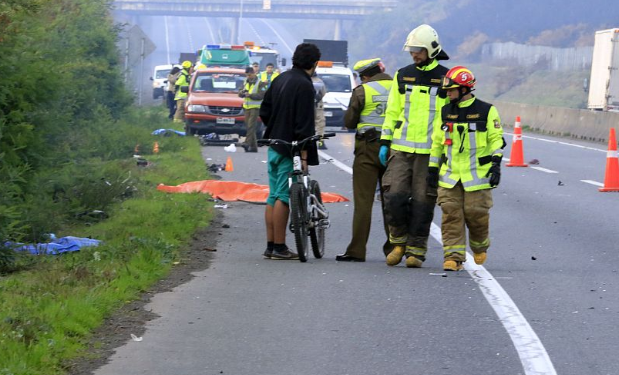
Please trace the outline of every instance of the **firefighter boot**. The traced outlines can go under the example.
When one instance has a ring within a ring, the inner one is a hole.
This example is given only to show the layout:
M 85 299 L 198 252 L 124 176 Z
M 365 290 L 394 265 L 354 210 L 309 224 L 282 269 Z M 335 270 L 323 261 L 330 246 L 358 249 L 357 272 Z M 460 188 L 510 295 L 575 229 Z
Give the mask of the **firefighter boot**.
M 407 254 L 406 262 L 405 263 L 407 268 L 421 268 L 423 263 L 423 260 L 419 258 L 414 255 L 409 255 Z
M 446 259 L 443 264 L 443 270 L 446 271 L 459 271 L 463 269 L 462 262 L 460 262 L 450 259 Z
M 401 245 L 396 245 L 391 252 L 387 257 L 386 260 L 386 264 L 390 266 L 394 266 L 400 263 L 405 252 L 405 246 Z
M 473 254 L 474 260 L 477 265 L 483 265 L 486 260 L 487 254 L 486 252 L 481 252 L 483 253 L 475 253 Z

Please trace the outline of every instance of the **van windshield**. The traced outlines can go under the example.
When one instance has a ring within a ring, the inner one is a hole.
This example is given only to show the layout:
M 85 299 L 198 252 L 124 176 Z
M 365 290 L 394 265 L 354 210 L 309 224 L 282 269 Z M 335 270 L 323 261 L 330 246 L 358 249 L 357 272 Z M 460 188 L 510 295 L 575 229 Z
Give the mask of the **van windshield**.
M 352 91 L 350 79 L 349 75 L 337 74 L 319 74 L 319 76 L 323 81 L 325 85 L 327 92 L 350 92 Z
M 168 74 L 170 73 L 171 69 L 163 69 L 161 70 L 157 70 L 156 73 L 155 79 L 167 79 Z
M 205 73 L 197 76 L 193 87 L 192 92 L 226 93 L 237 93 L 243 86 L 245 78 L 244 74 L 232 73 Z

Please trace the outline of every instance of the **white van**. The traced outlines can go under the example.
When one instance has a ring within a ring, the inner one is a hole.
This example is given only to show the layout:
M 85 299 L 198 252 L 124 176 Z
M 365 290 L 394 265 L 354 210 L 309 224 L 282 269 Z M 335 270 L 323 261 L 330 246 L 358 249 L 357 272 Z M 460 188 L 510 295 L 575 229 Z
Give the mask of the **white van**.
M 326 94 L 323 98 L 325 119 L 326 119 L 326 126 L 331 126 L 344 127 L 344 113 L 347 109 L 352 95 L 352 91 L 356 84 L 353 73 L 351 70 L 343 65 L 339 65 L 328 61 L 319 61 L 316 73 L 324 82 L 326 89 Z
M 153 76 L 149 78 L 153 83 L 153 99 L 157 99 L 160 97 L 165 97 L 165 92 L 167 88 L 167 81 L 168 75 L 172 69 L 174 65 L 159 65 L 154 68 Z

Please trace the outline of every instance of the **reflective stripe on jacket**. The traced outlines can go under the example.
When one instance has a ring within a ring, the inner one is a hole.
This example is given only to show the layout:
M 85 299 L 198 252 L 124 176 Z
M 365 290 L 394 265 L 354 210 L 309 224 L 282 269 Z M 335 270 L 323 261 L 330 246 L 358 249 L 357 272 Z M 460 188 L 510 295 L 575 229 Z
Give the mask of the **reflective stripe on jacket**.
M 390 143 L 392 149 L 410 153 L 429 154 L 432 146 L 432 135 L 435 129 L 440 128 L 440 112 L 443 106 L 450 103 L 444 91 L 440 89 L 442 77 L 449 70 L 435 60 L 420 69 L 413 64 L 399 70 L 394 77 L 387 105 L 386 117 L 382 129 L 381 141 Z
M 375 128 L 380 134 L 383 122 L 384 122 L 387 102 L 389 96 L 389 92 L 391 88 L 391 80 L 381 80 L 377 81 L 372 81 L 363 84 L 365 96 L 365 102 L 364 107 L 360 115 L 360 121 L 357 127 L 357 133 L 363 133 L 370 128 Z
M 244 89 L 248 91 L 248 95 L 244 99 L 243 108 L 248 109 L 256 108 L 260 108 L 262 100 L 257 100 L 250 98 L 250 95 L 257 94 L 261 83 L 257 80 L 253 83 L 246 81 L 244 87 Z
M 453 188 L 457 182 L 461 181 L 465 191 L 473 191 L 491 188 L 487 175 L 492 164 L 492 156 L 503 156 L 503 132 L 497 108 L 474 97 L 459 104 L 455 114 L 452 106 L 444 107 L 441 114 L 442 126 L 434 134 L 429 167 L 440 167 L 439 180 L 439 186 L 446 188 Z M 441 165 L 443 154 L 445 162 Z

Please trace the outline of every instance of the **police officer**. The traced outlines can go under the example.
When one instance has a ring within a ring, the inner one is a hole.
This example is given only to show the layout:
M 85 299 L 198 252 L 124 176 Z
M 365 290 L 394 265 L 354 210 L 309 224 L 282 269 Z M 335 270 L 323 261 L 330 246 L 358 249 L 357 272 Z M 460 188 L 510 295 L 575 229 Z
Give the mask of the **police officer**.
M 449 70 L 443 80 L 442 87 L 446 92 L 451 104 L 443 107 L 441 113 L 442 125 L 440 130 L 434 133 L 427 181 L 429 189 L 438 189 L 438 204 L 442 210 L 442 236 L 444 252 L 444 260 L 443 269 L 447 271 L 459 271 L 466 258 L 465 254 L 466 242 L 466 227 L 469 232 L 469 245 L 474 254 L 475 263 L 481 265 L 486 261 L 486 252 L 490 245 L 489 234 L 489 211 L 493 204 L 491 190 L 500 183 L 500 168 L 503 151 L 505 145 L 498 111 L 494 106 L 475 98 L 472 92 L 476 82 L 473 72 L 464 67 L 458 66 Z
M 243 89 L 239 92 L 239 96 L 244 99 L 243 105 L 246 130 L 246 141 L 242 146 L 246 152 L 257 152 L 257 138 L 256 134 L 257 128 L 257 122 L 261 103 L 265 93 L 267 84 L 258 80 L 255 72 L 252 67 L 246 67 L 246 79 L 244 83 Z
M 353 170 L 353 186 L 354 206 L 352 238 L 345 253 L 336 256 L 336 261 L 345 261 L 364 262 L 366 257 L 366 246 L 369 235 L 372 215 L 372 209 L 377 181 L 381 182 L 385 167 L 380 162 L 378 157 L 380 146 L 380 136 L 385 116 L 387 101 L 393 78 L 384 72 L 384 67 L 379 58 L 358 61 L 353 68 L 360 76 L 362 83 L 354 89 L 349 105 L 344 118 L 346 128 L 356 130 Z M 389 233 L 386 221 L 382 220 L 387 238 L 383 248 L 386 257 L 391 251 L 392 247 L 389 241 Z
M 425 257 L 436 197 L 427 195 L 426 182 L 433 130 L 440 129 L 440 109 L 449 102 L 444 92 L 440 87 L 442 78 L 449 70 L 438 63 L 438 60 L 448 60 L 447 56 L 442 49 L 436 31 L 428 25 L 421 25 L 410 32 L 404 46 L 404 50 L 409 52 L 414 63 L 398 70 L 394 78 L 387 105 L 386 118 L 382 128 L 381 145 L 379 156 L 381 163 L 387 167 L 383 180 L 385 207 L 390 232 L 389 236 L 394 248 L 387 258 L 387 264 L 391 266 L 398 265 L 406 254 L 406 267 L 420 268 Z
M 189 61 L 184 61 L 182 64 L 182 69 L 175 83 L 175 91 L 176 111 L 174 117 L 174 122 L 184 122 L 185 107 L 185 103 L 188 95 L 188 93 L 182 92 L 181 87 L 188 87 L 190 82 L 190 70 L 193 64 Z
M 267 83 L 266 87 L 269 88 L 272 81 L 278 76 L 279 76 L 279 73 L 275 72 L 274 71 L 274 64 L 272 63 L 267 63 L 265 71 L 258 74 L 258 78 L 261 82 L 265 82 Z

